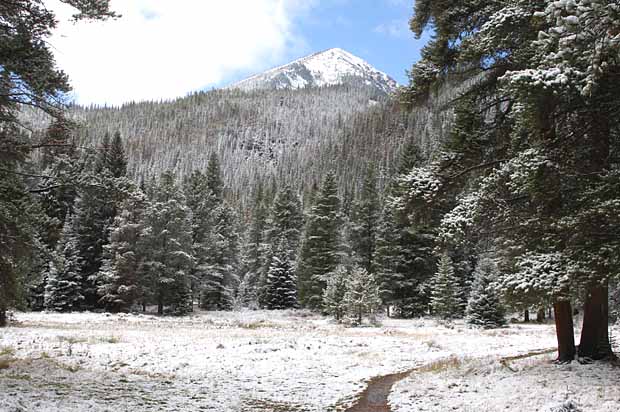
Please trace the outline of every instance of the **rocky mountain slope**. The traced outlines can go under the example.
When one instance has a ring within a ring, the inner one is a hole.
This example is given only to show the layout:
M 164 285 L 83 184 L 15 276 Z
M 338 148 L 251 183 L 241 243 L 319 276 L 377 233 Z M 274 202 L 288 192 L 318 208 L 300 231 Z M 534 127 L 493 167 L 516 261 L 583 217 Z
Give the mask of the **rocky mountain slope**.
M 384 73 L 379 71 L 368 63 L 346 51 L 338 48 L 333 48 L 310 55 L 281 66 L 251 77 L 229 86 L 230 89 L 238 89 L 246 91 L 261 89 L 295 89 L 307 87 L 316 87 L 346 84 L 353 85 L 367 85 L 387 94 L 394 92 L 398 85 L 394 80 Z

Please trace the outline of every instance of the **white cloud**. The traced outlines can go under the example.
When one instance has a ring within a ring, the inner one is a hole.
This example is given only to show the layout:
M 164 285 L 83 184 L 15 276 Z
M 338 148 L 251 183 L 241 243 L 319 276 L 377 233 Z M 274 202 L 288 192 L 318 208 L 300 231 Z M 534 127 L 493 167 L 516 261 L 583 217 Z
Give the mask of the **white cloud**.
M 411 35 L 408 21 L 405 19 L 395 19 L 389 22 L 380 24 L 373 29 L 373 32 L 397 38 L 401 38 L 406 37 Z
M 73 10 L 57 0 L 45 0 L 46 5 L 55 11 L 61 23 L 50 40 L 58 64 L 70 77 L 76 99 L 81 104 L 98 103 L 118 104 L 129 101 L 166 99 L 184 95 L 189 92 L 223 82 L 241 71 L 259 71 L 281 61 L 305 46 L 304 40 L 295 31 L 294 22 L 313 7 L 314 1 L 290 0 L 111 0 L 112 9 L 121 14 L 123 18 L 101 22 L 68 22 Z

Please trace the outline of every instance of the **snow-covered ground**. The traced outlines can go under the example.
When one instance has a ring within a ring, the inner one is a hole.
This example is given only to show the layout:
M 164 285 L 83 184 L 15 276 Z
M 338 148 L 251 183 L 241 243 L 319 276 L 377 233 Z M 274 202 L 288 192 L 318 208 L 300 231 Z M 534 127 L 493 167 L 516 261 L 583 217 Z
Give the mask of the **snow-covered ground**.
M 617 411 L 620 404 L 618 391 L 620 370 L 602 366 L 555 366 L 546 362 L 552 355 L 516 361 L 510 369 L 500 365 L 497 359 L 554 347 L 555 339 L 553 325 L 512 325 L 508 328 L 490 331 L 471 330 L 460 324 L 445 326 L 431 320 L 384 320 L 379 327 L 346 328 L 320 316 L 301 311 L 201 313 L 182 318 L 160 318 L 148 315 L 17 313 L 17 325 L 0 330 L 0 411 L 224 411 L 341 411 L 354 401 L 370 378 L 423 366 L 427 367 L 395 385 L 390 400 L 394 411 L 434 410 L 520 410 L 549 410 L 566 396 L 587 407 L 587 411 Z M 511 408 L 519 402 L 527 408 Z

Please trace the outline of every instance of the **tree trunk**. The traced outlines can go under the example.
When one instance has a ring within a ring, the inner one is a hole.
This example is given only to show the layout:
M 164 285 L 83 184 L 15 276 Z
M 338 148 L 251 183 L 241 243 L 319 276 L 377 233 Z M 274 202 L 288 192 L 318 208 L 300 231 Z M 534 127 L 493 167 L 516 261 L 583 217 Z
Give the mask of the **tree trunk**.
M 537 314 L 536 321 L 539 323 L 541 323 L 545 321 L 545 309 L 546 308 L 542 307 L 538 309 Z
M 588 358 L 596 360 L 603 359 L 607 359 L 613 357 L 610 341 L 608 325 L 609 321 L 608 306 L 608 286 L 606 282 L 604 285 L 597 284 L 589 289 L 584 306 L 584 311 L 583 324 L 579 348 L 579 357 Z
M 574 330 L 571 305 L 569 301 L 557 301 L 553 303 L 555 319 L 556 331 L 558 346 L 558 362 L 567 363 L 573 361 L 575 354 L 575 349 Z
M 7 324 L 7 315 L 6 308 L 2 307 L 0 307 L 0 327 L 5 327 Z
M 530 320 L 529 314 L 529 310 L 527 309 L 525 309 L 524 312 L 524 322 L 529 322 Z
M 158 294 L 158 307 L 157 311 L 158 315 L 163 315 L 163 292 L 160 288 L 160 290 Z
M 608 280 L 603 283 L 595 282 L 587 289 L 587 295 L 583 310 L 583 324 L 579 348 L 579 357 L 594 359 L 604 359 L 613 357 L 609 336 Z M 586 152 L 588 161 L 584 162 L 583 167 L 585 173 L 601 174 L 610 168 L 610 112 L 601 110 L 598 107 L 590 113 L 592 127 L 586 136 Z M 604 271 L 599 274 L 599 279 L 604 279 L 606 275 Z

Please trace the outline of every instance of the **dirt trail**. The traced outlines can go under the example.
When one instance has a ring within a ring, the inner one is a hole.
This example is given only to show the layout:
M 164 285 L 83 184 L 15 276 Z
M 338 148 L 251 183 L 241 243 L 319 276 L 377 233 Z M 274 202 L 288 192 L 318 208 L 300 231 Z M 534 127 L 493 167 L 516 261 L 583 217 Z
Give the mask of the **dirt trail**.
M 346 410 L 346 412 L 391 412 L 391 409 L 388 403 L 388 399 L 392 386 L 399 381 L 405 378 L 418 368 L 415 368 L 407 371 L 376 377 L 370 380 L 365 390 L 361 393 L 359 398 L 356 403 Z

